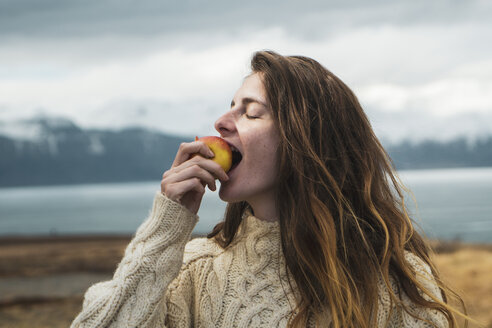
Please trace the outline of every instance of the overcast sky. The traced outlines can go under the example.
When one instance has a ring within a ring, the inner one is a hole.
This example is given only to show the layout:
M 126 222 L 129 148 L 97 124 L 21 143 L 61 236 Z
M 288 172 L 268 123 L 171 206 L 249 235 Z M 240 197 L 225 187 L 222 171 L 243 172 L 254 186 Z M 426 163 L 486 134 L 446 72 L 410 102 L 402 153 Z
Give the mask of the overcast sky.
M 492 133 L 492 1 L 433 0 L 385 1 L 271 1 L 267 3 L 248 1 L 166 1 L 92 0 L 76 1 L 0 0 L 0 122 L 37 115 L 53 115 L 66 117 L 85 127 L 117 127 L 139 125 L 185 135 L 214 134 L 213 123 L 228 108 L 234 93 L 249 70 L 249 61 L 254 50 L 270 49 L 285 55 L 305 55 L 317 60 L 347 83 L 360 99 L 378 135 L 384 140 L 398 141 L 404 138 L 419 140 L 430 138 L 445 140 L 460 135 L 478 137 Z

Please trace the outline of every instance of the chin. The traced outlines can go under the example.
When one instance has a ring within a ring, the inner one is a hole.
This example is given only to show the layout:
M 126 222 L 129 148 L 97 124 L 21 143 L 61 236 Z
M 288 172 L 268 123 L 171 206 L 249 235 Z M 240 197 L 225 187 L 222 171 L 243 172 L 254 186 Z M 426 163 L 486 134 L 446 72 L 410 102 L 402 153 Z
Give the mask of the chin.
M 230 203 L 235 203 L 240 202 L 245 200 L 243 196 L 242 198 L 240 195 L 234 195 L 234 194 L 230 189 L 228 190 L 227 186 L 224 186 L 222 184 L 219 190 L 219 197 L 222 201 Z
M 235 202 L 233 198 L 226 192 L 228 191 L 224 191 L 223 187 L 221 187 L 219 191 L 219 197 L 222 201 L 226 202 L 231 203 Z

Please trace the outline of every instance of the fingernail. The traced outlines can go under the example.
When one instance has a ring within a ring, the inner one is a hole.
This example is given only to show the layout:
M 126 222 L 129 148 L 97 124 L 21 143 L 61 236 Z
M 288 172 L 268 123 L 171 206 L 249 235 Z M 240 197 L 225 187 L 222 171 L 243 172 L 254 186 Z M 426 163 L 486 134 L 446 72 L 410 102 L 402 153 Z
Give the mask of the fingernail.
M 209 150 L 208 154 L 209 154 L 210 157 L 214 157 L 215 155 L 213 151 Z

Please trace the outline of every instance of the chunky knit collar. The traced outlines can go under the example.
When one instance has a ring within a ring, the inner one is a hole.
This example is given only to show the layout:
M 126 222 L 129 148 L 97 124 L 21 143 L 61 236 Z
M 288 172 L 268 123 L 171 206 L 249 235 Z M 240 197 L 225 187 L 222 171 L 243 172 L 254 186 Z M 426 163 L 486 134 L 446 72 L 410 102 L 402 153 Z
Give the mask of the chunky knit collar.
M 245 250 L 247 265 L 251 267 L 253 271 L 258 272 L 268 268 L 273 268 L 277 270 L 284 265 L 285 261 L 281 250 L 280 227 L 278 221 L 271 222 L 262 220 L 254 216 L 250 207 L 247 207 L 243 213 L 241 223 L 237 233 L 236 240 L 237 246 Z
M 242 221 L 240 226 L 240 230 L 241 230 L 245 233 L 253 233 L 263 235 L 275 235 L 280 233 L 280 229 L 278 220 L 276 221 L 268 221 L 262 220 L 254 216 L 252 210 L 249 205 L 244 211 L 242 217 Z

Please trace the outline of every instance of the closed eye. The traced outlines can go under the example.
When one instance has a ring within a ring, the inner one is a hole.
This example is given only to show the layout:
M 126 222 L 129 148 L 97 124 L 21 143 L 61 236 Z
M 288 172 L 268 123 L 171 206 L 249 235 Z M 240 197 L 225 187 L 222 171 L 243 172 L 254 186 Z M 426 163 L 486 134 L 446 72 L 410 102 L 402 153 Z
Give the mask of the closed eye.
M 249 119 L 256 119 L 260 117 L 258 116 L 251 116 L 247 114 L 246 113 L 246 117 Z

